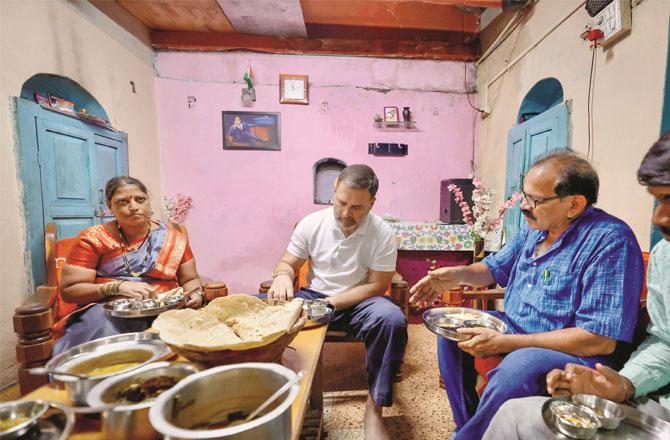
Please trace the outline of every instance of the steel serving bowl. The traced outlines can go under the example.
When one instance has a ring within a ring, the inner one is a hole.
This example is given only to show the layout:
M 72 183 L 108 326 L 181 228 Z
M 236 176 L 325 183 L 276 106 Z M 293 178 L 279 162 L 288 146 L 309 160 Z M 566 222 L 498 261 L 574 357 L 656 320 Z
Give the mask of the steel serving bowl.
M 577 394 L 572 396 L 572 401 L 577 404 L 588 407 L 594 412 L 601 424 L 602 429 L 608 430 L 612 430 L 616 429 L 624 418 L 626 417 L 622 408 L 617 403 L 594 395 L 586 394 Z
M 560 432 L 572 438 L 585 440 L 594 437 L 601 424 L 596 415 L 590 408 L 564 401 L 552 402 L 550 408 L 554 416 L 556 426 Z
M 118 375 L 158 360 L 171 353 L 169 348 L 159 337 L 157 333 L 148 332 L 122 334 L 101 338 L 78 345 L 52 358 L 45 366 L 46 371 L 56 380 L 63 383 L 73 404 L 78 405 L 86 405 L 88 392 L 96 385 L 109 377 Z M 85 374 L 88 369 L 117 365 L 123 363 L 132 364 L 136 363 L 136 366 L 84 379 L 79 379 L 57 374 L 58 371 Z
M 148 399 L 135 403 L 118 403 L 118 396 L 121 391 L 132 385 L 161 376 L 168 376 L 180 380 L 200 370 L 191 364 L 179 363 L 157 362 L 120 375 L 107 378 L 92 388 L 87 397 L 88 404 L 92 407 L 113 407 L 105 410 L 102 414 L 102 434 L 105 439 L 114 440 L 146 440 L 160 438 L 159 434 L 151 425 L 149 421 L 149 409 L 155 400 L 154 398 Z
M 26 433 L 37 423 L 39 418 L 48 410 L 49 404 L 43 401 L 30 400 L 28 401 L 13 401 L 0 404 L 0 421 L 4 425 L 5 423 L 13 425 L 6 429 L 0 431 L 0 437 L 8 439 L 18 438 Z
M 156 430 L 170 439 L 223 439 L 252 440 L 265 439 L 282 440 L 289 439 L 291 435 L 291 406 L 297 395 L 301 385 L 295 384 L 281 397 L 256 418 L 246 423 L 224 426 L 226 422 L 232 420 L 234 414 L 239 420 L 251 412 L 283 385 L 296 376 L 293 371 L 278 364 L 268 363 L 243 363 L 217 367 L 194 374 L 184 379 L 175 386 L 158 397 L 149 411 L 150 422 Z
M 486 327 L 497 331 L 504 334 L 507 330 L 507 325 L 501 320 L 494 316 L 480 310 L 470 308 L 458 307 L 443 307 L 426 310 L 423 314 L 423 320 L 426 327 L 432 332 L 438 335 L 454 341 L 463 341 L 468 339 L 472 336 L 462 334 L 457 332 L 458 328 L 471 327 Z M 468 319 L 464 319 L 459 316 L 468 315 Z

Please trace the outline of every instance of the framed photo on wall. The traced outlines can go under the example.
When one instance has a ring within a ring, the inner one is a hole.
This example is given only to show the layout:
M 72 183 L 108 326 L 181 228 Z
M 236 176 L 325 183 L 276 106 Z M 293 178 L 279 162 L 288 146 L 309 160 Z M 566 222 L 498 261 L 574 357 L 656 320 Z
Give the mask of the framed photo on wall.
M 387 123 L 398 123 L 399 121 L 398 108 L 396 107 L 384 107 L 384 122 Z
M 238 150 L 273 150 L 277 151 L 281 150 L 280 121 L 280 113 L 276 112 L 256 112 L 234 111 L 222 111 L 223 138 L 223 149 Z

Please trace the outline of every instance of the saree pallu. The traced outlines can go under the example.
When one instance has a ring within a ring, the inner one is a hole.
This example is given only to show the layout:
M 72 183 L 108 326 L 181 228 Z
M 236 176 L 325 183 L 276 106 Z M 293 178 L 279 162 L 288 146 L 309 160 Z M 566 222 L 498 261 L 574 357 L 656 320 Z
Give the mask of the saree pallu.
M 67 264 L 97 271 L 95 283 L 104 283 L 116 280 L 122 280 L 136 282 L 146 282 L 154 287 L 160 292 L 168 291 L 179 286 L 176 274 L 180 265 L 191 260 L 193 256 L 186 236 L 173 225 L 155 222 L 158 228 L 152 230 L 148 236 L 131 241 L 128 246 L 140 245 L 135 251 L 126 251 L 127 268 L 124 262 L 125 243 L 104 225 L 97 225 L 86 229 L 80 233 L 79 240 L 70 253 L 67 259 Z M 54 334 L 57 339 L 65 334 L 68 327 L 97 303 L 88 304 L 83 306 L 65 302 L 59 292 L 57 300 Z M 134 277 L 131 272 L 139 275 Z M 87 322 L 86 327 L 93 323 Z M 78 324 L 83 323 L 80 318 Z

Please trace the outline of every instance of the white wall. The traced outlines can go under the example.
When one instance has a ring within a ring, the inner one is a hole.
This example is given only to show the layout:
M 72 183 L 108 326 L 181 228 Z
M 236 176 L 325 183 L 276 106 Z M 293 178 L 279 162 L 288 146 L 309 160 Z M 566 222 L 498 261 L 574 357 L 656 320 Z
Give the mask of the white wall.
M 36 73 L 50 73 L 66 76 L 77 82 L 95 96 L 107 112 L 114 127 L 128 133 L 130 174 L 144 181 L 152 192 L 152 196 L 157 204 L 162 200 L 156 110 L 151 49 L 128 37 L 120 29 L 85 2 L 72 4 L 62 0 L 1 0 L 0 5 L 0 141 L 3 159 L 0 163 L 0 219 L 2 226 L 0 230 L 0 343 L 0 387 L 16 381 L 15 338 L 12 327 L 12 311 L 33 288 L 25 247 L 26 228 L 21 186 L 18 178 L 14 115 L 10 108 L 10 97 L 20 95 L 22 84 Z M 131 94 L 129 81 L 134 81 L 137 94 Z
M 670 14 L 670 2 L 663 0 L 645 0 L 633 8 L 632 33 L 607 50 L 597 49 L 596 56 L 593 107 L 593 132 L 594 164 L 600 174 L 601 188 L 598 206 L 626 221 L 634 230 L 643 250 L 648 249 L 652 208 L 652 199 L 636 181 L 636 171 L 644 153 L 659 136 L 668 41 L 668 18 Z M 499 79 L 491 84 L 488 93 L 492 114 L 481 121 L 476 159 L 476 170 L 486 184 L 494 186 L 502 197 L 505 179 L 504 162 L 499 158 L 506 157 L 507 132 L 513 125 L 523 98 L 536 82 L 547 77 L 556 77 L 563 86 L 565 99 L 573 99 L 573 108 L 570 120 L 571 148 L 585 154 L 587 150 L 587 99 L 591 54 L 588 43 L 578 38 L 590 18 L 582 6 Z M 502 70 L 508 62 L 538 41 L 553 25 L 581 3 L 577 0 L 546 1 L 537 2 L 524 23 L 477 68 L 477 82 L 479 97 L 483 99 L 485 85 Z

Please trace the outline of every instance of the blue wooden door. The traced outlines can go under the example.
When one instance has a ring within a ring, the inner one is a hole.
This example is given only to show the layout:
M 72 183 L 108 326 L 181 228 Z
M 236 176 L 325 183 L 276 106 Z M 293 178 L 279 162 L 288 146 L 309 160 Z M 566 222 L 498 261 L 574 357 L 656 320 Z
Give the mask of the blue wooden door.
M 15 98 L 20 170 L 24 193 L 24 202 L 27 226 L 26 249 L 32 268 L 33 280 L 36 285 L 46 282 L 44 246 L 44 229 L 47 222 L 56 222 L 58 229 L 58 237 L 63 238 L 77 235 L 81 229 L 106 220 L 101 205 L 105 201 L 100 191 L 109 177 L 128 173 L 127 134 L 102 128 L 68 116 L 45 109 L 27 99 Z
M 113 217 L 108 210 L 104 193 L 106 182 L 113 177 L 128 174 L 127 143 L 122 141 L 98 134 L 95 134 L 94 140 L 95 146 L 95 150 L 97 178 L 94 189 L 96 206 L 96 215 L 100 222 L 105 222 L 110 221 Z
M 507 166 L 505 198 L 509 198 L 514 192 L 522 191 L 522 180 L 530 166 L 537 158 L 555 150 L 568 148 L 568 117 L 569 111 L 567 103 L 561 103 L 540 114 L 512 128 L 508 133 Z M 521 214 L 518 204 L 506 214 L 504 226 L 506 239 L 510 240 L 526 220 Z
M 78 129 L 59 122 L 48 121 L 37 117 L 38 153 L 42 186 L 43 223 L 56 222 L 58 238 L 74 237 L 80 230 L 98 223 L 95 215 L 96 201 L 94 190 L 96 179 L 96 168 L 93 135 L 91 131 Z
M 513 193 L 522 191 L 522 178 L 524 174 L 525 140 L 525 127 L 518 126 L 511 129 L 508 134 L 507 162 L 507 166 L 505 198 L 508 199 Z M 507 239 L 511 238 L 517 229 L 522 217 L 518 203 L 511 209 L 507 211 L 504 220 L 504 232 Z

